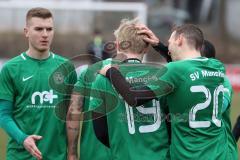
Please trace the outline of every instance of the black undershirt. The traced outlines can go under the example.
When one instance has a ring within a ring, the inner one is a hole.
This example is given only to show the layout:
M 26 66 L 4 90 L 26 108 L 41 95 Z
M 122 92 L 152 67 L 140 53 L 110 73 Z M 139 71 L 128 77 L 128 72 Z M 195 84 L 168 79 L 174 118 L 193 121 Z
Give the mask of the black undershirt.
M 239 116 L 235 125 L 233 129 L 233 134 L 236 141 L 238 141 L 238 140 L 240 136 L 240 116 Z
M 171 62 L 172 60 L 171 56 L 169 54 L 168 46 L 165 46 L 163 43 L 159 42 L 156 46 L 152 46 L 157 52 L 165 58 L 167 62 Z

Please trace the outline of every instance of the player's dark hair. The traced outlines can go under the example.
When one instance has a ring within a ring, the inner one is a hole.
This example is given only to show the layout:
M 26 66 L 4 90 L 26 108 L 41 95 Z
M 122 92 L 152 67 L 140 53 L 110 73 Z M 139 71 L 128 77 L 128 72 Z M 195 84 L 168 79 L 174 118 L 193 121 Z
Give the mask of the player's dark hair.
M 28 11 L 26 17 L 26 21 L 27 21 L 32 18 L 35 17 L 46 19 L 47 18 L 51 18 L 53 17 L 51 12 L 49 12 L 51 11 L 45 8 L 37 7 L 38 8 L 33 8 Z
M 202 47 L 204 39 L 204 37 L 202 31 L 195 25 L 191 24 L 185 24 L 183 25 L 172 28 L 174 29 L 172 30 L 176 32 L 176 37 L 180 36 L 178 35 L 183 35 L 187 40 L 189 45 L 193 46 L 196 50 L 200 51 Z
M 200 52 L 202 53 L 200 54 L 204 57 L 211 58 L 215 58 L 216 53 L 214 45 L 209 41 L 208 40 L 204 40 L 204 42 Z

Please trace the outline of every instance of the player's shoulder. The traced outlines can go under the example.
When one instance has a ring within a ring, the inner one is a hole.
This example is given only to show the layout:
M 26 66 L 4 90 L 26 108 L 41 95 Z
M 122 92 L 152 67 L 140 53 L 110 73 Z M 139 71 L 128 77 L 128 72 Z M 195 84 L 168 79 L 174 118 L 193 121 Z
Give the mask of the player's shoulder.
M 75 69 L 74 63 L 71 61 L 72 60 L 67 58 L 54 53 L 52 53 L 52 61 L 53 65 L 59 66 L 61 68 L 69 68 L 71 71 L 74 67 Z
M 65 57 L 55 53 L 51 53 L 54 60 L 58 61 L 59 62 L 63 62 L 63 63 L 71 60 L 69 60 L 69 59 Z
M 188 62 L 186 61 L 178 60 L 180 61 L 175 61 L 167 63 L 166 66 L 167 70 L 169 71 L 180 72 L 186 70 L 184 69 L 188 67 L 185 66 L 188 66 Z
M 229 92 L 233 92 L 232 86 L 230 81 L 228 77 L 226 75 L 224 78 L 224 84 L 223 82 L 224 88 L 225 88 L 229 90 Z
M 24 58 L 22 54 L 21 54 L 17 56 L 12 58 L 4 63 L 2 70 L 3 68 L 3 70 L 6 69 L 16 68 L 16 66 L 17 66 L 23 62 L 25 57 Z
M 211 58 L 208 58 L 209 62 L 208 60 L 209 65 L 211 65 L 217 67 L 225 68 L 223 63 L 219 60 Z
M 182 60 L 171 62 L 166 65 L 168 67 L 166 68 L 177 70 L 181 69 L 182 70 L 187 70 L 191 67 L 197 66 L 195 67 L 204 66 L 202 65 L 207 66 L 211 66 L 216 68 L 220 67 L 218 68 L 224 68 L 224 64 L 220 61 L 216 59 L 203 57 L 197 57 L 199 58 L 194 58 L 190 59 Z
M 86 74 L 88 70 L 88 66 L 86 65 L 84 66 L 79 67 L 76 69 L 79 76 L 80 77 L 84 77 Z
M 109 90 L 109 86 L 111 86 L 111 84 L 106 77 L 100 74 L 97 74 L 97 76 L 96 74 L 92 80 L 92 87 L 93 89 L 104 90 Z
M 106 77 L 100 74 L 97 74 L 95 78 L 95 82 L 97 82 L 101 84 L 103 84 L 104 81 L 104 83 L 108 81 L 109 81 Z

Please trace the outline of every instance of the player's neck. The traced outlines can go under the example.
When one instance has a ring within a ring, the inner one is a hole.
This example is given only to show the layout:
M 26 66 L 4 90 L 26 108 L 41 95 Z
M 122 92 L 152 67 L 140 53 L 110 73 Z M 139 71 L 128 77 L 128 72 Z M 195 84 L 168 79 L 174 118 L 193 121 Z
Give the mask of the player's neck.
M 201 55 L 199 51 L 195 50 L 187 50 L 183 51 L 180 55 L 179 59 L 182 60 L 191 59 L 201 57 Z
M 32 58 L 42 60 L 43 59 L 47 59 L 50 55 L 50 54 L 49 50 L 47 50 L 43 52 L 42 52 L 29 48 L 26 52 L 27 55 Z
M 141 60 L 143 59 L 143 54 L 140 54 L 128 52 L 127 53 L 123 53 L 125 54 L 127 59 L 134 58 Z

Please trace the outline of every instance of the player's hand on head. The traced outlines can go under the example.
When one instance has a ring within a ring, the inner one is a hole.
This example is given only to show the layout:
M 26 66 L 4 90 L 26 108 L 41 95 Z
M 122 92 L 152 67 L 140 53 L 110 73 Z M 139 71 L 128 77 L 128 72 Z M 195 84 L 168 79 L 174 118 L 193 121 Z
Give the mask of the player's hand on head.
M 143 37 L 144 41 L 145 41 L 150 44 L 154 46 L 158 44 L 160 41 L 158 37 L 146 26 L 142 24 L 138 25 L 136 27 L 139 31 L 138 30 L 138 34 L 142 35 L 146 34 L 144 35 L 148 35 L 144 38 Z
M 39 160 L 43 159 L 42 158 L 42 154 L 37 147 L 35 141 L 42 139 L 42 136 L 35 135 L 31 135 L 29 136 L 24 140 L 23 144 L 25 148 L 31 155 L 35 157 Z

